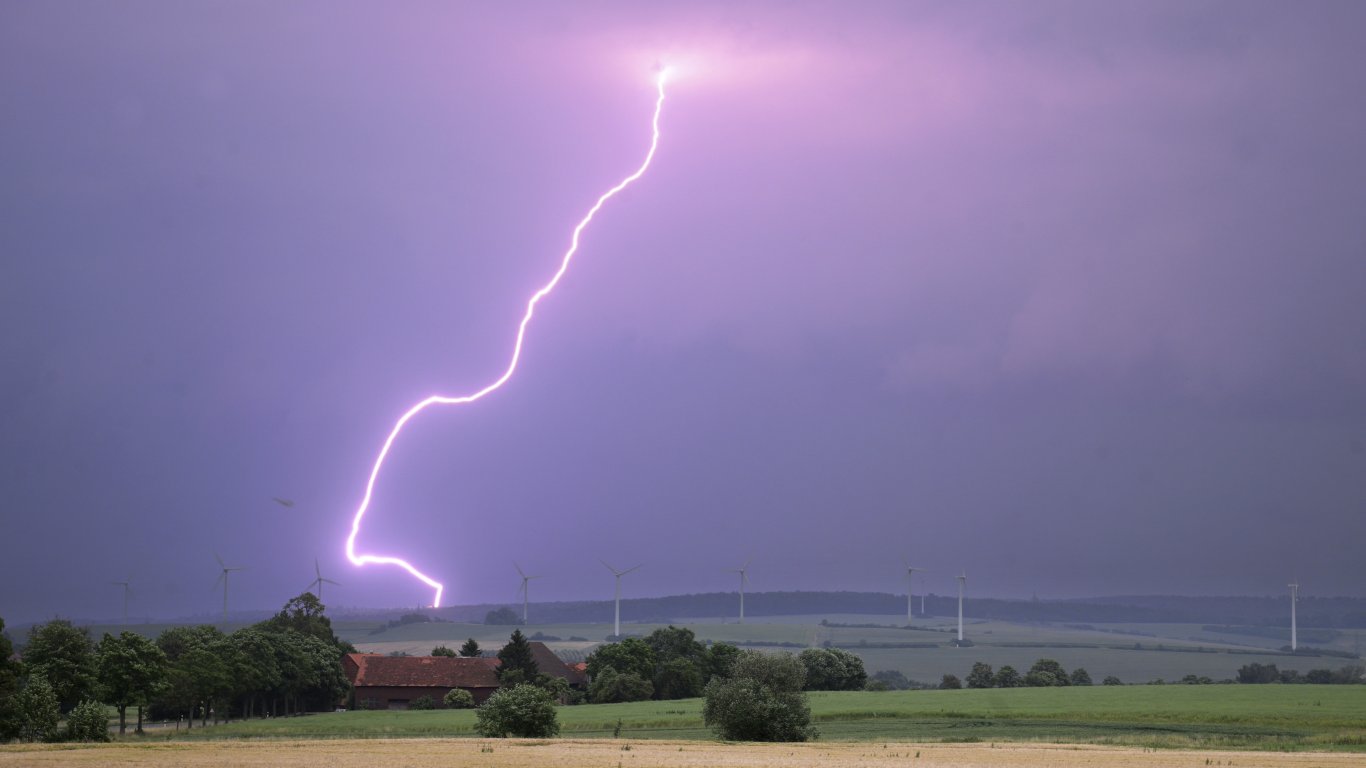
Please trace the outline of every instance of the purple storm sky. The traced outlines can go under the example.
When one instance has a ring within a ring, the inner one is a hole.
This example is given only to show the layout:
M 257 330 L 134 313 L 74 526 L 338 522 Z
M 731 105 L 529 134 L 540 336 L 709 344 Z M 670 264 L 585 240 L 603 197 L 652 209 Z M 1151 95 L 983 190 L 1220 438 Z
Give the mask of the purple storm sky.
M 419 605 L 431 591 L 397 569 L 349 567 L 342 544 L 376 451 L 396 416 L 425 395 L 470 393 L 502 372 L 525 299 L 553 273 L 574 225 L 599 195 L 638 165 L 648 145 L 655 64 L 674 64 L 655 165 L 591 224 L 565 281 L 538 309 L 516 377 L 478 405 L 424 412 L 391 453 L 362 536 L 363 550 L 402 554 L 447 586 L 446 603 L 513 601 L 520 561 L 539 600 L 610 598 L 612 582 L 598 560 L 644 567 L 623 582 L 628 597 L 735 589 L 734 569 L 750 558 L 751 589 L 903 590 L 903 561 L 930 568 L 929 590 L 949 593 L 952 572 L 967 569 L 970 594 L 1054 597 L 1125 593 L 1278 594 L 1296 577 L 1309 595 L 1366 594 L 1366 53 L 1363 3 L 501 3 L 9 2 L 0 7 L 0 617 L 118 616 L 120 579 L 132 578 L 134 616 L 216 612 L 214 551 L 232 566 L 234 608 L 275 608 L 310 583 L 315 556 L 337 582 L 326 602 L 343 606 Z

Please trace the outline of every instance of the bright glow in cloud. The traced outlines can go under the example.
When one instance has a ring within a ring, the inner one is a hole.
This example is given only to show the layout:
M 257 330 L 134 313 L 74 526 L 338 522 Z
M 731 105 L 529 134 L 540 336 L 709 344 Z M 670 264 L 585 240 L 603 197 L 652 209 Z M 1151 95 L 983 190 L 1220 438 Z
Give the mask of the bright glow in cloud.
M 356 553 L 356 542 L 362 521 L 371 503 L 376 482 L 387 455 L 406 424 L 430 405 L 460 405 L 474 402 L 495 391 L 511 378 L 519 362 L 526 331 L 539 301 L 552 292 L 563 276 L 579 247 L 582 232 L 606 202 L 644 174 L 654 157 L 660 137 L 659 120 L 665 96 L 664 85 L 671 72 L 669 67 L 660 68 L 655 80 L 658 95 L 652 120 L 652 139 L 646 157 L 637 170 L 602 195 L 573 229 L 570 245 L 553 277 L 530 298 L 517 331 L 510 361 L 502 374 L 490 384 L 472 394 L 456 396 L 432 395 L 412 406 L 399 418 L 387 437 L 374 463 L 366 485 L 364 497 L 355 513 L 345 549 L 347 558 L 356 566 L 375 564 L 397 566 L 435 590 L 432 607 L 440 607 L 444 585 L 423 573 L 406 560 L 396 556 Z

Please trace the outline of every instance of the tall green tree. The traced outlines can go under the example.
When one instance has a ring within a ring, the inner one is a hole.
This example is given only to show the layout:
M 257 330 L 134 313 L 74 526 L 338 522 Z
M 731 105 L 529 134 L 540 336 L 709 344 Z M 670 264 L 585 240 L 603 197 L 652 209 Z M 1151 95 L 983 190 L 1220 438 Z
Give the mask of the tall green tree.
M 977 689 L 994 687 L 996 683 L 996 677 L 991 665 L 979 661 L 974 663 L 966 679 L 966 684 L 968 688 Z
M 845 650 L 834 648 L 810 648 L 801 652 L 798 658 L 806 668 L 806 690 L 836 691 L 841 690 L 861 690 L 867 681 L 867 675 L 862 660 L 857 656 Z
M 97 681 L 94 651 L 87 628 L 76 628 L 69 620 L 59 619 L 31 628 L 24 652 L 24 661 L 29 670 L 41 674 L 53 689 L 63 712 L 68 711 L 83 699 L 92 697 L 96 689 Z
M 1054 687 L 1067 686 L 1071 685 L 1071 678 L 1057 660 L 1043 658 L 1036 661 L 1024 678 L 1025 685 L 1031 687 Z
M 514 684 L 518 682 L 532 683 L 540 672 L 533 657 L 530 643 L 518 628 L 511 633 L 510 640 L 497 654 L 500 664 L 498 672 L 499 679 L 506 684 Z
M 458 653 L 454 650 L 444 645 L 438 645 L 432 649 L 430 655 L 434 657 L 457 657 Z
M 30 675 L 26 685 L 17 698 L 19 733 L 20 738 L 28 742 L 46 741 L 54 737 L 57 732 L 60 718 L 59 700 L 54 690 L 41 673 L 35 673 Z
M 165 655 L 156 645 L 139 634 L 123 631 L 117 638 L 106 632 L 96 649 L 98 679 L 103 693 L 103 700 L 117 708 L 119 715 L 119 734 L 126 735 L 126 710 L 129 705 L 136 705 L 139 711 L 136 732 L 142 733 L 141 709 L 155 697 L 166 680 L 169 663 Z
M 652 680 L 655 672 L 656 658 L 654 650 L 640 638 L 628 638 L 619 642 L 606 644 L 599 647 L 586 659 L 587 671 L 590 677 L 595 678 L 607 667 L 611 667 L 621 674 L 633 674 L 645 680 Z
M 0 617 L 0 743 L 4 743 L 18 736 L 19 726 L 16 698 L 20 690 L 20 666 L 18 662 L 11 660 L 13 653 L 12 641 L 4 631 L 4 620 Z
M 1003 665 L 996 673 L 994 680 L 995 687 L 1002 688 L 1010 688 L 1021 687 L 1023 684 L 1023 680 L 1016 669 L 1010 665 Z
M 476 658 L 480 656 L 482 652 L 480 646 L 473 638 L 469 638 L 459 649 L 459 654 L 461 657 Z

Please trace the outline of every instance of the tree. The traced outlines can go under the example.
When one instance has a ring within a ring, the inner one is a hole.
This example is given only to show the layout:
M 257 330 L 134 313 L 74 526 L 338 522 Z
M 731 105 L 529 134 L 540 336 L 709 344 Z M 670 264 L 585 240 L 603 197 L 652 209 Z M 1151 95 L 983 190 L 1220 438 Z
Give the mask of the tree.
M 518 737 L 525 738 L 549 738 L 559 735 L 559 726 L 553 698 L 550 693 L 532 685 L 524 684 L 498 690 L 476 710 L 476 731 L 482 736 L 494 738 Z
M 518 628 L 510 635 L 510 640 L 497 654 L 500 664 L 498 672 L 499 679 L 506 685 L 519 680 L 531 683 L 536 677 L 539 671 L 532 654 L 532 650 L 529 642 Z M 515 673 L 520 673 L 520 678 L 512 677 Z
M 520 625 L 523 623 L 521 617 L 516 612 L 509 608 L 505 607 L 487 612 L 484 620 L 484 624 L 489 625 Z
M 459 688 L 454 688 L 443 697 L 443 703 L 447 708 L 460 709 L 475 708 L 475 701 L 473 695 L 470 691 Z
M 238 663 L 232 673 L 238 684 L 237 694 L 242 700 L 241 716 L 248 718 L 257 715 L 257 704 L 264 701 L 281 688 L 283 679 L 277 655 L 277 643 L 274 639 L 279 634 L 266 631 L 259 626 L 240 628 L 230 636 L 230 640 L 236 650 L 235 659 Z
M 73 741 L 84 742 L 104 742 L 109 740 L 108 729 L 108 720 L 104 705 L 94 700 L 86 699 L 72 709 L 67 718 L 68 738 Z
M 126 709 L 130 704 L 139 706 L 137 732 L 142 733 L 141 708 L 153 699 L 166 679 L 168 663 L 166 656 L 156 645 L 139 634 L 124 631 L 117 638 L 105 632 L 96 649 L 98 679 L 106 701 L 116 707 L 119 715 L 119 735 L 126 735 Z
M 1071 673 L 1070 680 L 1070 684 L 1074 686 L 1089 686 L 1093 685 L 1092 679 L 1087 671 L 1083 667 L 1078 667 Z
M 742 651 L 735 660 L 729 678 L 714 678 L 706 685 L 703 715 L 705 724 L 725 740 L 760 741 L 805 741 L 816 736 L 816 730 L 810 726 L 811 714 L 803 688 L 805 683 L 805 666 L 791 654 L 765 654 L 754 651 Z
M 1281 674 L 1275 664 L 1263 665 L 1259 663 L 1252 663 L 1239 668 L 1237 675 L 1237 682 L 1243 684 L 1265 684 L 1280 681 Z
M 1026 686 L 1033 687 L 1054 687 L 1070 685 L 1070 679 L 1066 671 L 1057 661 L 1050 659 L 1038 659 L 1026 675 L 1024 681 Z
M 478 644 L 473 638 L 469 638 L 459 649 L 459 656 L 469 658 L 476 658 L 480 656 L 482 652 Z
M 868 679 L 861 659 L 848 651 L 835 648 L 811 648 L 802 651 L 798 657 L 806 669 L 805 690 L 860 690 Z
M 968 688 L 974 689 L 991 688 L 996 686 L 996 678 L 992 666 L 983 662 L 975 662 L 972 667 L 966 679 L 966 684 Z
M 666 700 L 692 698 L 700 695 L 703 689 L 704 683 L 699 663 L 691 659 L 683 658 L 673 658 L 658 665 L 656 671 L 652 687 L 654 699 Z
M 602 645 L 586 659 L 588 676 L 594 679 L 599 676 L 605 667 L 610 667 L 623 674 L 632 673 L 646 680 L 653 680 L 657 658 L 652 648 L 640 638 L 628 638 L 619 642 Z
M 721 642 L 715 642 L 708 647 L 706 668 L 705 675 L 709 677 L 718 677 L 725 678 L 730 676 L 733 665 L 740 653 L 740 649 L 732 644 Z
M 944 674 L 938 688 L 944 690 L 955 689 L 960 689 L 963 687 L 959 678 L 951 674 Z
M 1015 668 L 1010 665 L 1003 665 L 996 673 L 994 680 L 994 686 L 1000 688 L 1010 688 L 1021 687 L 1023 684 L 1023 680 Z
M 649 699 L 654 695 L 653 683 L 632 672 L 620 673 L 612 667 L 605 667 L 601 673 L 593 679 L 588 691 L 588 700 L 594 704 L 640 701 Z
M 60 717 L 59 701 L 54 690 L 41 673 L 30 674 L 28 682 L 17 698 L 16 707 L 18 713 L 19 737 L 28 742 L 47 741 L 54 737 L 57 731 Z
M 1114 686 L 1123 685 L 1122 681 L 1117 677 L 1112 675 L 1104 678 L 1102 684 L 1106 686 Z
M 875 673 L 872 677 L 873 680 L 878 681 L 886 685 L 887 689 L 892 690 L 906 690 L 910 688 L 910 682 L 903 673 L 898 670 L 882 670 Z
M 42 674 L 57 696 L 62 712 L 68 711 L 83 699 L 91 697 L 97 684 L 94 654 L 87 628 L 75 628 L 69 620 L 58 619 L 32 628 L 24 652 L 24 662 L 30 670 Z
M 434 657 L 457 657 L 457 652 L 444 645 L 438 645 L 432 649 L 430 655 Z
M 18 736 L 19 728 L 19 720 L 17 710 L 17 699 L 20 689 L 19 681 L 20 667 L 16 661 L 12 661 L 13 647 L 8 635 L 4 631 L 4 620 L 0 617 L 0 745 Z

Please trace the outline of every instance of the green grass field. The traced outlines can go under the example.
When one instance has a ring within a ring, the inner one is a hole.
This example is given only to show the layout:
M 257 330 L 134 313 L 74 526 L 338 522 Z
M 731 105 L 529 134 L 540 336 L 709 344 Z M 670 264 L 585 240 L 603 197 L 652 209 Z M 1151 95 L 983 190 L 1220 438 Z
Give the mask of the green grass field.
M 839 741 L 913 741 L 922 742 L 1035 741 L 1106 744 L 1163 748 L 1366 750 L 1366 686 L 1140 686 L 1042 689 L 821 693 L 809 696 L 821 739 Z M 354 712 L 236 723 L 194 731 L 165 734 L 154 738 L 193 739 L 444 737 L 473 736 L 474 712 L 464 711 Z M 563 737 L 612 737 L 616 731 L 624 738 L 712 739 L 702 724 L 700 699 L 682 701 L 564 707 L 559 710 Z

